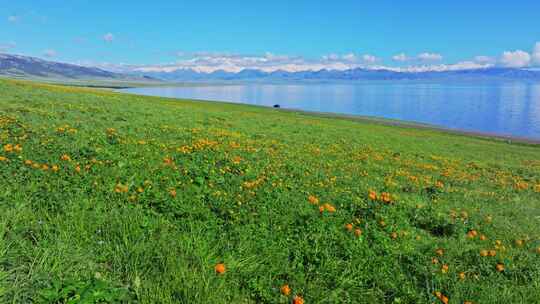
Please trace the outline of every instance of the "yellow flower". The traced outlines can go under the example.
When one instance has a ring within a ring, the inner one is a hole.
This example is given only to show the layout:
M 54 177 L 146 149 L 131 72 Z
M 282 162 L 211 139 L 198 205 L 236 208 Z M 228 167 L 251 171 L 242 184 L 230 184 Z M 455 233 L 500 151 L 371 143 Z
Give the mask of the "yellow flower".
M 119 183 L 119 184 L 116 185 L 115 190 L 116 193 L 127 193 L 129 189 L 129 187 L 125 185 Z
M 5 144 L 3 148 L 5 152 L 9 152 L 8 153 L 13 151 L 13 145 L 11 144 Z
M 71 157 L 69 155 L 65 154 L 61 156 L 61 160 L 66 161 L 71 161 Z
M 3 156 L 0 156 L 0 161 L 3 161 L 1 162 L 6 161 L 7 161 L 7 158 Z

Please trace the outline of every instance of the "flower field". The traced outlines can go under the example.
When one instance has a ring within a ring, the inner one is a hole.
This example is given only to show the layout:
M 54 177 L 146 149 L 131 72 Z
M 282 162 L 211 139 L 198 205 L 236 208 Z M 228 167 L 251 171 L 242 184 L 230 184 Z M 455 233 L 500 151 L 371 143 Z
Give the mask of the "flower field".
M 540 303 L 540 147 L 397 126 L 388 126 L 367 121 L 354 121 L 241 105 L 189 101 L 127 95 L 105 91 L 0 80 L 0 303 L 462 303 Z

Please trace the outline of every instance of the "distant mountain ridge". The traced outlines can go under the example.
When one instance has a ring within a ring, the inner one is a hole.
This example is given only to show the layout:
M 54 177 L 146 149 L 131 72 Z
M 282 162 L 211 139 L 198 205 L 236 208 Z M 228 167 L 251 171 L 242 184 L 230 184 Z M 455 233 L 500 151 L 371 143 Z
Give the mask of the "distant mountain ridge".
M 27 56 L 4 54 L 0 54 L 0 76 L 30 78 L 43 78 L 77 80 L 137 81 L 159 81 L 179 82 L 230 81 L 348 81 L 373 80 L 458 80 L 466 81 L 483 80 L 503 80 L 540 81 L 540 70 L 495 67 L 476 69 L 446 71 L 402 72 L 383 69 L 376 69 L 356 68 L 345 70 L 334 70 L 324 69 L 316 71 L 301 71 L 293 72 L 282 70 L 267 72 L 256 69 L 245 69 L 238 72 L 231 72 L 219 70 L 210 73 L 200 72 L 193 69 L 180 69 L 170 72 L 132 72 L 118 73 L 99 68 L 82 66 L 72 64 L 55 62 Z
M 114 80 L 131 81 L 152 80 L 152 78 L 145 75 L 129 75 L 112 72 L 97 68 L 80 66 L 72 64 L 49 61 L 33 57 L 7 54 L 0 54 L 0 75 L 11 77 L 34 78 L 68 79 L 73 80 Z
M 346 70 L 329 70 L 325 69 L 317 71 L 304 71 L 292 72 L 281 70 L 270 72 L 266 72 L 254 69 L 245 69 L 239 72 L 230 72 L 219 70 L 210 73 L 198 72 L 192 69 L 181 69 L 170 72 L 148 72 L 144 75 L 167 81 L 230 81 L 234 80 L 285 81 L 336 80 L 350 81 L 353 80 L 525 80 L 540 81 L 540 71 L 511 68 L 492 67 L 489 68 L 448 71 L 402 72 L 380 69 L 371 69 L 357 68 Z

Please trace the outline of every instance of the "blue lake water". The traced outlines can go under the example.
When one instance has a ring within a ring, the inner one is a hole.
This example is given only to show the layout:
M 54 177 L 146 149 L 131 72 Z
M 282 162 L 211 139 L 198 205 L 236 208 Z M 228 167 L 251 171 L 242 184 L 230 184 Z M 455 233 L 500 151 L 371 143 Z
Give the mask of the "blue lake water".
M 409 83 L 389 82 L 344 84 L 253 84 L 180 87 L 154 87 L 126 89 L 121 91 L 145 95 L 192 99 L 222 101 L 268 106 L 279 104 L 282 108 L 370 116 L 417 122 L 453 129 L 478 132 L 497 135 L 512 136 L 540 140 L 540 83 L 499 83 L 481 84 Z

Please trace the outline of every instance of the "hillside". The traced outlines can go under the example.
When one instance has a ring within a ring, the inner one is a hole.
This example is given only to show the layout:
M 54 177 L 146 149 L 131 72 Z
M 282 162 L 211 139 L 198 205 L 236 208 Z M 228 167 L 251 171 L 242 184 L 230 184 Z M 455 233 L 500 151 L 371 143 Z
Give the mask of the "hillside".
M 136 96 L 103 91 L 0 80 L 0 259 L 0 303 L 292 303 L 351 303 L 537 303 L 540 296 L 540 208 L 540 147 L 411 128 L 329 118 L 251 106 Z
M 153 78 L 143 75 L 139 76 L 130 76 L 111 72 L 96 68 L 82 66 L 43 60 L 38 58 L 16 55 L 0 54 L 0 75 L 9 77 L 30 78 L 35 78 L 69 80 L 98 80 L 121 81 L 152 81 Z

